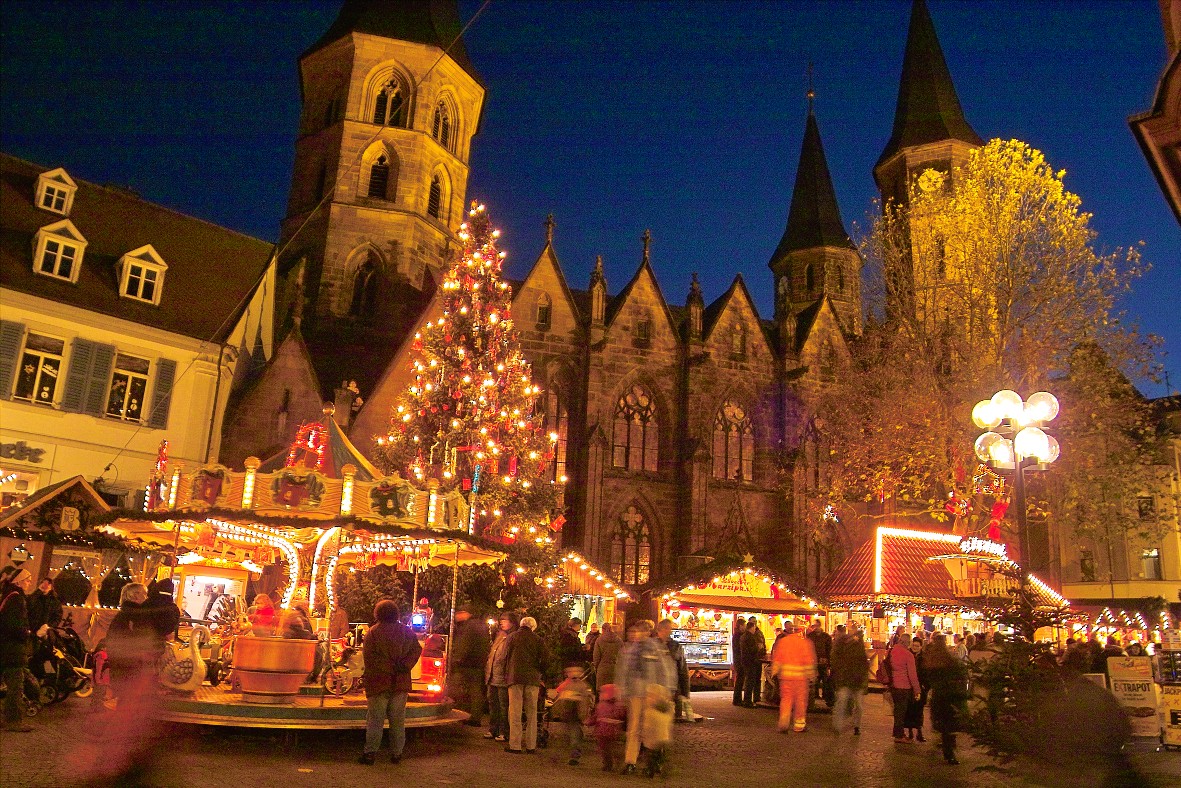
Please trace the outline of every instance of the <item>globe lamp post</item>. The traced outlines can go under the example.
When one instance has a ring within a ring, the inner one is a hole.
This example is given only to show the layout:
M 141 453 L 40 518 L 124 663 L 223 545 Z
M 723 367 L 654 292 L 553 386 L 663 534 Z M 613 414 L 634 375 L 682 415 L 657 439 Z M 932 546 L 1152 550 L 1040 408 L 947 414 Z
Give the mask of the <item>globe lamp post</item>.
M 1060 450 L 1057 440 L 1043 430 L 1041 426 L 1057 417 L 1059 410 L 1058 400 L 1048 392 L 1037 392 L 1024 401 L 1015 391 L 1006 389 L 997 392 L 989 399 L 978 402 L 973 408 L 972 418 L 975 425 L 986 430 L 975 441 L 975 455 L 996 470 L 1013 472 L 1014 498 L 1021 560 L 1028 571 L 1031 560 L 1027 525 L 1024 474 L 1027 469 L 1044 469 L 1058 458 Z

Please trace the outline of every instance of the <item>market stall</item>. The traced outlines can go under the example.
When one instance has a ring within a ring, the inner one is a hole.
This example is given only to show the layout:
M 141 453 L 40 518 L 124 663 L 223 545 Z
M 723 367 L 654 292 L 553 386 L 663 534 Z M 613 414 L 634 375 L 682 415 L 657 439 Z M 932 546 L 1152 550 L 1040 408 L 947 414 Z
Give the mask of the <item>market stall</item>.
M 556 574 L 556 579 L 547 577 L 546 582 L 552 587 L 560 588 L 562 597 L 572 603 L 571 616 L 579 618 L 587 630 L 593 625 L 608 623 L 623 628 L 623 613 L 619 606 L 631 600 L 630 596 L 623 588 L 609 580 L 607 576 L 580 554 L 570 551 L 561 558 Z
M 910 632 L 922 629 L 959 634 L 981 632 L 986 626 L 987 610 L 1011 598 L 1010 591 L 1016 586 L 1018 567 L 1008 558 L 1004 544 L 951 533 L 879 526 L 873 536 L 821 581 L 816 589 L 832 607 L 835 624 L 854 620 L 864 628 L 866 639 L 875 648 L 874 663 L 883 654 L 889 639 L 899 626 Z M 1041 580 L 1029 574 L 1029 582 L 1042 607 L 1064 608 L 1068 602 Z
M 1070 605 L 1072 615 L 1068 623 L 1069 634 L 1077 640 L 1085 640 L 1094 636 L 1105 642 L 1108 637 L 1116 637 L 1121 644 L 1139 642 L 1146 645 L 1151 644 L 1159 650 L 1164 632 L 1176 628 L 1181 618 L 1181 603 L 1161 603 L 1160 599 L 1115 599 L 1103 601 L 1083 599 L 1072 601 Z
M 770 648 L 778 632 L 787 621 L 804 625 L 825 612 L 826 606 L 768 570 L 750 563 L 737 566 L 715 562 L 698 569 L 688 581 L 684 578 L 669 587 L 658 589 L 661 616 L 671 619 L 676 626 L 672 636 L 683 645 L 693 687 L 715 688 L 731 685 L 734 662 L 735 622 L 738 617 L 748 620 L 754 618 Z

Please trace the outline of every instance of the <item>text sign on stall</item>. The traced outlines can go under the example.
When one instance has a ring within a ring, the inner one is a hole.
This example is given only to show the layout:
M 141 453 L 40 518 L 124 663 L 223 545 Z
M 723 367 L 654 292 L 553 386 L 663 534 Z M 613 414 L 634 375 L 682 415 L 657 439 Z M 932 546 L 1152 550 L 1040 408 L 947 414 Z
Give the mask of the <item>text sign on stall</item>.
M 772 599 L 780 598 L 778 588 L 753 574 L 744 572 L 735 577 L 722 577 L 715 581 L 710 582 L 688 592 L 694 595 L 717 596 L 746 596 L 755 598 Z
M 1160 687 L 1161 697 L 1161 720 L 1163 727 L 1163 736 L 1162 743 L 1171 746 L 1181 746 L 1181 685 L 1171 684 L 1165 684 Z
M 1151 666 L 1151 658 L 1146 656 L 1135 656 L 1131 657 L 1109 657 L 1107 661 L 1112 693 L 1120 704 L 1129 712 L 1133 735 L 1155 737 L 1159 735 L 1156 689 Z

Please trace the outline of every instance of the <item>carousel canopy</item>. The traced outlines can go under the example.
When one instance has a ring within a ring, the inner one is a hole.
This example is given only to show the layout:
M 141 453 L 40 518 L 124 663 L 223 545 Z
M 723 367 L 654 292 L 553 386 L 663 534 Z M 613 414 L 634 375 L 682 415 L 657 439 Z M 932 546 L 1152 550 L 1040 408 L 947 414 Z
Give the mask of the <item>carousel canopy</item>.
M 258 469 L 259 473 L 275 473 L 287 467 L 301 464 L 322 474 L 329 479 L 344 479 L 344 466 L 351 465 L 356 469 L 354 479 L 369 482 L 380 479 L 383 475 L 354 445 L 333 418 L 334 407 L 326 406 L 323 420 L 302 426 L 293 444 L 289 449 L 275 454 L 261 463 Z

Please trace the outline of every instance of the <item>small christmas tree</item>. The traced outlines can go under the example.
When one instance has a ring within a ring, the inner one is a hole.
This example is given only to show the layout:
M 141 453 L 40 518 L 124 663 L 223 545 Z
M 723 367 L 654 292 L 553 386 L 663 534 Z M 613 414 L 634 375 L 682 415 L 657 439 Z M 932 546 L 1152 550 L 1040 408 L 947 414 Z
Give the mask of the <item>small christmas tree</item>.
M 544 544 L 550 541 L 547 525 L 560 488 L 552 476 L 552 461 L 558 435 L 545 433 L 543 416 L 533 411 L 541 389 L 533 383 L 530 363 L 523 357 L 511 317 L 511 288 L 500 276 L 505 253 L 497 249 L 498 230 L 493 229 L 484 206 L 473 203 L 467 222 L 458 231 L 463 250 L 441 283 L 442 317 L 427 323 L 415 337 L 414 381 L 395 406 L 388 435 L 376 439 L 375 461 L 387 472 L 397 471 L 413 481 L 438 480 L 440 493 L 458 488 L 471 494 L 473 513 L 471 531 L 514 542 L 518 538 Z

